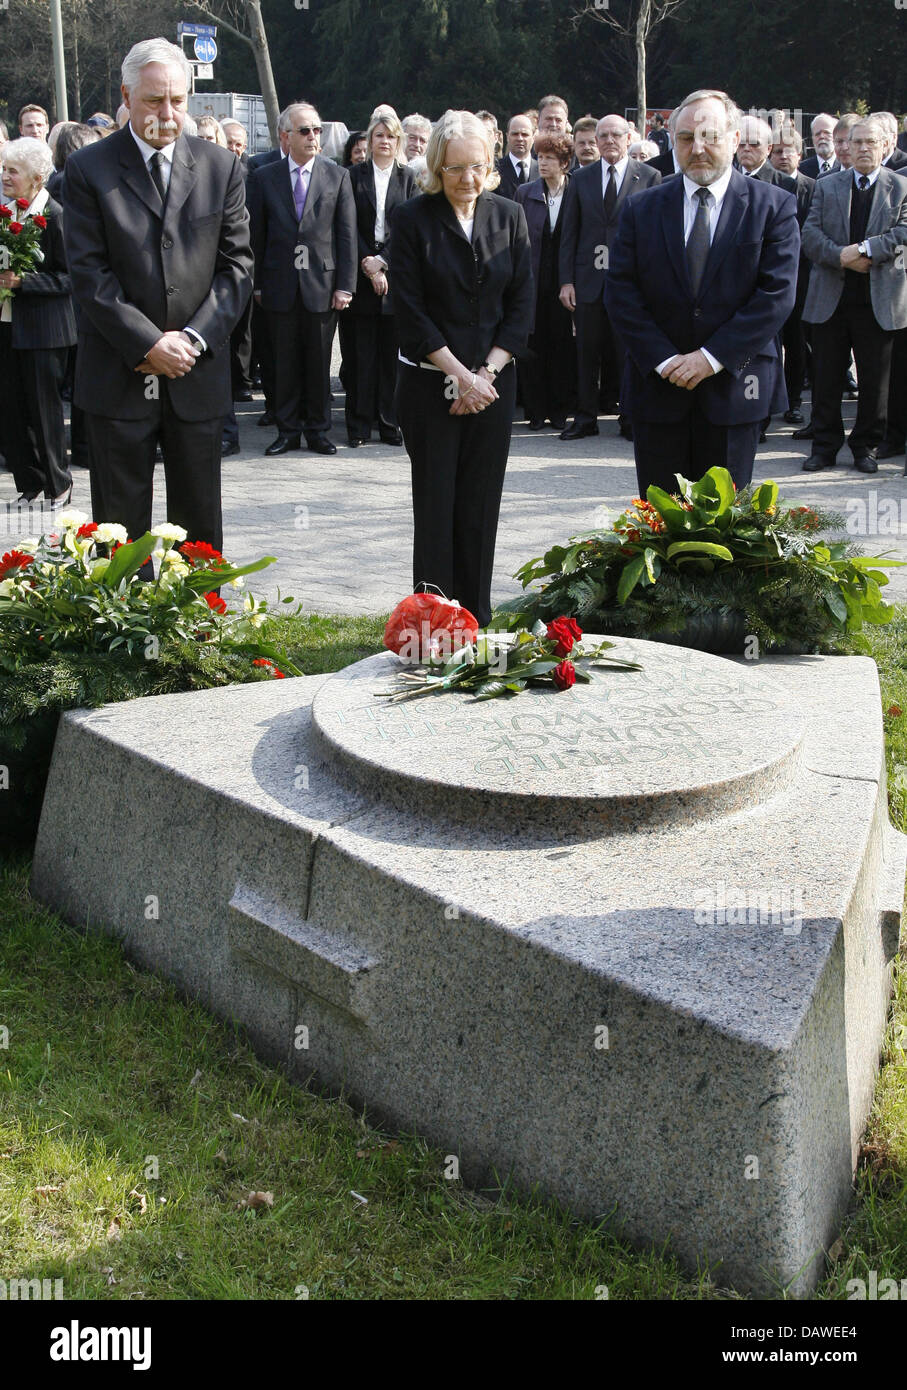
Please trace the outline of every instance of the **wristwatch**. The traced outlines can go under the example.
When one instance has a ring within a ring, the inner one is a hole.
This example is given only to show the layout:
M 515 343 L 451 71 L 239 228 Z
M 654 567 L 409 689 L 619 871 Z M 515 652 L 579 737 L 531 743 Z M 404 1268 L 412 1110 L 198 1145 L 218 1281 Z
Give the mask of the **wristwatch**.
M 864 240 L 858 244 L 858 250 L 861 255 L 868 258 L 870 254 L 868 241 Z
M 489 362 L 487 361 L 483 363 L 483 367 L 493 378 L 497 376 L 502 369 L 494 366 Z

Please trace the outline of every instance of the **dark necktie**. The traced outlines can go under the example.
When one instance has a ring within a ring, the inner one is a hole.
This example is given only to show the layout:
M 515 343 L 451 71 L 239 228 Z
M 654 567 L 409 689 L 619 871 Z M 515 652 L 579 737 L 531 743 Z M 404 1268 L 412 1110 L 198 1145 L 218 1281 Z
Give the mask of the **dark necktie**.
M 699 202 L 693 226 L 686 247 L 686 257 L 694 296 L 697 295 L 704 271 L 710 248 L 710 222 L 709 207 L 711 195 L 708 189 L 700 188 L 695 195 Z
M 613 215 L 617 200 L 616 182 L 615 169 L 614 165 L 609 165 L 608 172 L 608 181 L 604 199 L 604 208 L 606 220 L 610 221 Z
M 863 175 L 859 177 L 858 184 L 859 190 L 863 192 L 867 191 L 870 186 L 868 176 Z
M 167 189 L 164 180 L 162 166 L 164 158 L 163 154 L 158 151 L 151 158 L 149 165 L 149 171 L 153 182 L 159 194 L 162 204 L 166 203 Z
M 517 166 L 517 183 L 521 185 L 526 181 L 525 170 L 524 164 L 521 160 Z

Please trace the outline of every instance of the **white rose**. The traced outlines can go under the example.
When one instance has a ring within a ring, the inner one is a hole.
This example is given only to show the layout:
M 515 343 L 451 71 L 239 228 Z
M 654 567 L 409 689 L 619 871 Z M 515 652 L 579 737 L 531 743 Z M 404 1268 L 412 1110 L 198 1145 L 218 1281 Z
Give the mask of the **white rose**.
M 89 518 L 87 514 L 75 508 L 66 509 L 57 516 L 56 521 L 66 529 L 74 528 L 75 529 L 88 522 Z
M 162 554 L 162 563 L 174 566 L 181 565 L 186 569 L 188 568 L 184 559 L 178 550 L 171 549 Z M 156 556 L 160 553 L 156 551 Z
M 181 543 L 186 539 L 188 533 L 185 529 L 171 523 L 165 522 L 152 527 L 151 534 L 158 538 L 172 542 Z
M 129 538 L 125 527 L 116 523 L 101 523 L 93 534 L 96 542 L 107 544 L 125 544 Z
M 169 579 L 173 580 L 184 577 L 190 573 L 190 566 L 182 561 L 176 561 L 169 564 L 166 572 L 162 574 L 162 581 Z
M 239 576 L 231 581 L 231 586 L 237 589 L 243 588 L 245 583 L 245 576 Z

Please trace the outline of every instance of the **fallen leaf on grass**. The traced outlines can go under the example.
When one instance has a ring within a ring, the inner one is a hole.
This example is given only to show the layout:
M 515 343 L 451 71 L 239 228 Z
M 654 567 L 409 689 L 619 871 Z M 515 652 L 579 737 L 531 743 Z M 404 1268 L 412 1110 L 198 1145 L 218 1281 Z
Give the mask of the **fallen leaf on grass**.
M 249 1193 L 237 1203 L 237 1208 L 242 1209 L 258 1209 L 262 1207 L 272 1207 L 274 1202 L 273 1192 L 254 1191 Z
M 115 1241 L 122 1239 L 122 1234 L 120 1218 L 114 1215 L 107 1230 L 106 1237 L 108 1241 Z
M 112 1267 L 102 1267 L 101 1271 L 106 1277 L 106 1282 L 108 1286 L 113 1286 L 117 1284 L 117 1280 L 114 1276 L 114 1272 Z
M 231 1117 L 238 1122 L 245 1124 L 247 1124 L 250 1122 L 245 1117 L 238 1113 L 234 1112 L 230 1112 Z
M 127 1195 L 131 1198 L 133 1198 L 139 1202 L 139 1214 L 144 1214 L 147 1210 L 147 1200 L 146 1195 L 134 1189 Z
M 46 1185 L 37 1187 L 33 1190 L 36 1196 L 43 1197 L 63 1190 L 63 1185 Z
M 214 1161 L 219 1161 L 225 1164 L 229 1161 L 227 1155 L 224 1150 L 219 1150 L 214 1156 Z
M 842 1238 L 838 1238 L 831 1246 L 828 1251 L 828 1258 L 831 1263 L 836 1263 L 840 1258 L 844 1249 L 844 1242 Z
M 190 1089 L 196 1086 L 203 1076 L 202 1070 L 197 1069 L 188 1085 Z

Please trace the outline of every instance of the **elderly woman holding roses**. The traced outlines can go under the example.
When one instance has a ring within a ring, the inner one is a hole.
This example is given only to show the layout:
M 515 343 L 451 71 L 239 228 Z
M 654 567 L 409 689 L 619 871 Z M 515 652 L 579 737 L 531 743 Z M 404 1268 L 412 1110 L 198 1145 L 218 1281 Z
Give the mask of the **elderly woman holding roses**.
M 67 462 L 61 388 L 65 375 L 69 349 L 76 343 L 76 331 L 62 237 L 62 208 L 48 194 L 44 185 L 53 170 L 53 158 L 46 142 L 23 137 L 4 146 L 0 216 L 0 245 L 12 255 L 0 257 L 7 268 L 0 270 L 0 449 L 14 475 L 20 504 L 34 501 L 42 493 L 52 504 L 70 500 L 72 479 Z M 27 237 L 30 222 L 40 230 L 31 269 L 17 263 L 17 237 Z

